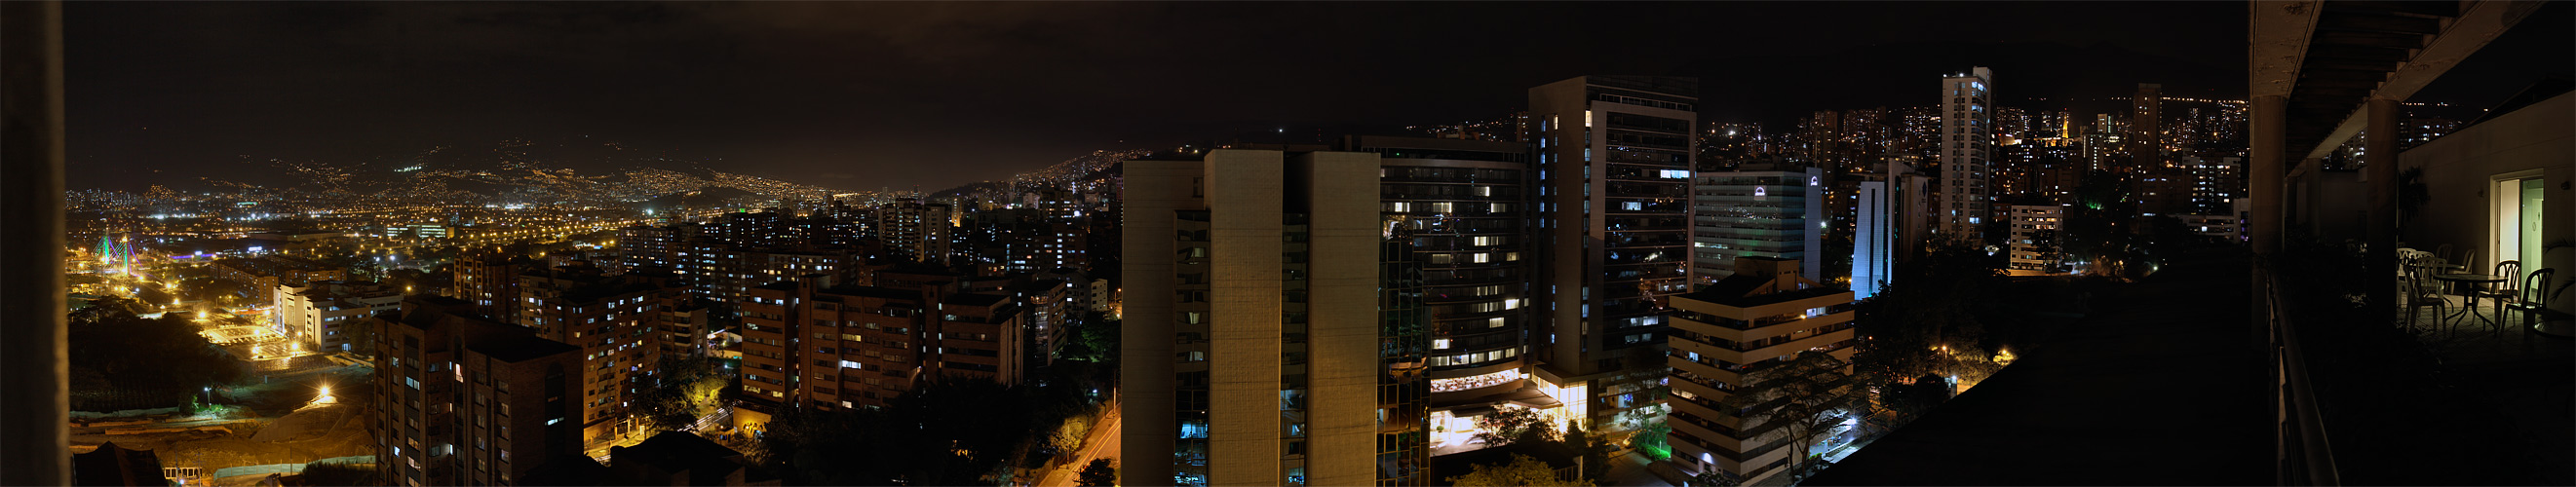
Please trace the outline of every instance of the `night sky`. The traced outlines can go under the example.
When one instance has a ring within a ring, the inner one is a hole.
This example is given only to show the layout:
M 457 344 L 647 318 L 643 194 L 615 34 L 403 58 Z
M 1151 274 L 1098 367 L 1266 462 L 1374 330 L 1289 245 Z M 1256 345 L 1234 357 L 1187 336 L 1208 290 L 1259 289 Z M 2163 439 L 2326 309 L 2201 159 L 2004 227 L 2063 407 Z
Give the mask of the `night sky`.
M 68 2 L 65 7 L 72 187 L 124 189 L 267 170 L 246 160 L 354 161 L 418 152 L 431 146 L 488 146 L 504 139 L 606 141 L 720 163 L 722 169 L 842 189 L 937 188 L 1007 176 L 1098 149 L 1165 147 L 1287 127 L 1294 133 L 1491 119 L 1518 109 L 1529 86 L 1583 74 L 1677 74 L 1703 77 L 1703 120 L 1785 122 L 1811 110 L 1933 104 L 1938 75 L 1968 65 L 1994 66 L 2001 105 L 2040 107 L 2029 98 L 2122 96 L 2140 82 L 2163 82 L 2172 96 L 2243 95 L 2245 6 L 2242 2 L 2062 3 L 1436 3 L 564 3 Z M 2566 9 L 2561 1 L 2545 25 L 2564 38 Z

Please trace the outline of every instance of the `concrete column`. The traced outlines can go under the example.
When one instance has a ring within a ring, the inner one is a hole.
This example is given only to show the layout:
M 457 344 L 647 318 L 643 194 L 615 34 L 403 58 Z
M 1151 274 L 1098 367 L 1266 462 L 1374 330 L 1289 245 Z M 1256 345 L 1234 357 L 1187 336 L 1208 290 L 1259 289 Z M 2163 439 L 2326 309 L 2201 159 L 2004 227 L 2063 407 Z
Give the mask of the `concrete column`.
M 2253 199 L 2247 229 L 2253 252 L 2259 257 L 2275 256 L 2280 251 L 2283 226 L 2283 203 L 2286 148 L 2285 119 L 2286 96 L 2259 96 L 2252 100 L 2249 117 L 2251 159 L 2247 168 L 2249 196 Z
M 2367 245 L 2365 266 L 2371 279 L 2392 279 L 2397 272 L 2396 249 L 2397 232 L 2398 152 L 2396 146 L 2400 99 L 2373 98 L 2367 101 L 2364 133 L 2365 169 L 2369 199 L 2364 231 Z M 2382 313 L 2394 311 L 2386 305 L 2395 301 L 2395 286 L 2372 284 L 2363 286 L 2368 292 L 2368 302 Z
M 9 398 L 0 402 L 0 436 L 10 445 L 0 449 L 0 485 L 70 485 L 68 419 L 66 298 L 61 266 L 63 259 L 63 168 L 64 156 L 61 4 L 50 2 L 0 2 L 0 74 L 0 123 L 0 236 L 0 278 L 0 366 L 0 388 Z
M 2285 171 L 2285 95 L 2252 96 L 2249 112 L 2249 138 L 2250 160 L 2246 169 L 2248 196 L 2253 200 L 2243 228 L 2249 237 L 2255 269 L 2251 272 L 2253 295 L 2259 300 L 2266 299 L 2270 266 L 2280 250 L 2283 227 L 2283 202 Z M 2252 309 L 2251 323 L 2257 345 L 2268 343 L 2269 321 L 2268 304 L 2258 302 Z

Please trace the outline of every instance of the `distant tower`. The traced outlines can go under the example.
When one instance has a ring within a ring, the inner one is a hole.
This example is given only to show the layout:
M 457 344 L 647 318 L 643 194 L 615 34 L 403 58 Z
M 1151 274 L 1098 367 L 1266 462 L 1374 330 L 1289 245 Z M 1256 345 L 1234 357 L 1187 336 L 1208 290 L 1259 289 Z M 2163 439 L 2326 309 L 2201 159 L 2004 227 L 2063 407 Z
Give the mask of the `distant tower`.
M 1940 147 L 1942 208 L 1938 208 L 1941 232 L 1971 239 L 1979 238 L 1979 227 L 1991 218 L 1989 151 L 1989 132 L 1992 118 L 1991 71 L 1985 67 L 1974 67 L 1967 73 L 1943 78 Z
M 2133 100 L 2133 117 L 2128 129 L 2129 154 L 2133 159 L 2132 170 L 2143 174 L 2156 172 L 2166 167 L 2162 162 L 2162 132 L 2160 124 L 2161 104 L 2161 84 L 2141 83 Z

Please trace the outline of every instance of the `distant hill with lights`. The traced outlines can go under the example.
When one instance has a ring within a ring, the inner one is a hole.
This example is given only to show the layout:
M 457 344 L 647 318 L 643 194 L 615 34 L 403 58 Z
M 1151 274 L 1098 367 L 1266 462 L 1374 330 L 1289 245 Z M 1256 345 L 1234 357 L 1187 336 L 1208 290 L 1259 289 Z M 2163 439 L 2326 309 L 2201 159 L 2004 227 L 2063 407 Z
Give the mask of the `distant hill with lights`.
M 501 203 L 636 202 L 679 196 L 701 201 L 713 194 L 731 198 L 755 196 L 768 199 L 822 199 L 831 192 L 825 188 L 712 169 L 707 165 L 723 161 L 679 158 L 663 153 L 630 148 L 617 142 L 539 143 L 518 139 L 479 147 L 437 146 L 407 154 L 356 162 L 243 161 L 259 168 L 242 171 L 251 174 L 286 174 L 285 181 L 257 184 L 219 178 L 201 178 L 202 184 L 218 190 L 325 198 L 358 198 L 397 201 Z

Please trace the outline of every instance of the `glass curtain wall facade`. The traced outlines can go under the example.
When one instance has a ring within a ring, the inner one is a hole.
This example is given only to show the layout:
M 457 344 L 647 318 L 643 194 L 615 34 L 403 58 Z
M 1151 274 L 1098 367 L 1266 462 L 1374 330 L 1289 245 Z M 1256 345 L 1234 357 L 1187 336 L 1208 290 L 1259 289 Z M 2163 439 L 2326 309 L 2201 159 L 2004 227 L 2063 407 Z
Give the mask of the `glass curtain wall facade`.
M 1805 275 L 1816 276 L 1823 256 L 1821 251 L 1824 193 L 1821 169 L 1807 168 L 1799 170 L 1716 172 L 1698 174 L 1694 191 L 1692 269 L 1694 285 L 1708 285 L 1735 273 L 1733 265 L 1738 257 L 1764 257 L 1802 260 Z

